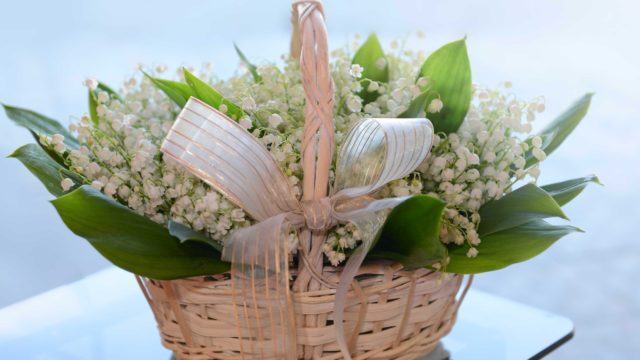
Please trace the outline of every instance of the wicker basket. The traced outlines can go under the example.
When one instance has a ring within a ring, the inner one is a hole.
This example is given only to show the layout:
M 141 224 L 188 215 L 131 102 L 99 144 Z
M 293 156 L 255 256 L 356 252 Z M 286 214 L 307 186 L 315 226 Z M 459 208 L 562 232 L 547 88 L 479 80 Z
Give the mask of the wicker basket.
M 462 276 L 432 272 L 425 270 L 403 271 L 400 266 L 381 263 L 364 265 L 349 295 L 348 307 L 345 312 L 348 329 L 354 329 L 349 337 L 353 359 L 416 359 L 429 353 L 451 329 L 455 321 L 457 311 L 470 282 L 466 286 L 460 298 L 455 298 L 461 286 Z M 241 351 L 241 342 L 235 334 L 237 325 L 233 317 L 231 281 L 228 274 L 169 281 L 160 281 L 142 278 L 138 279 L 156 318 L 164 346 L 174 352 L 176 359 L 202 360 L 255 358 L 260 356 L 249 352 L 252 346 L 245 340 Z M 295 313 L 299 316 L 311 316 L 316 319 L 314 327 L 297 325 L 298 358 L 312 359 L 341 359 L 342 355 L 337 347 L 333 322 L 334 289 L 323 287 L 319 290 L 294 293 Z M 323 275 L 330 279 L 338 279 L 337 268 L 325 267 Z M 256 343 L 253 348 L 258 349 L 260 345 Z
M 270 337 L 273 342 L 267 342 L 261 337 L 249 337 L 244 334 L 269 330 L 259 323 L 264 306 L 254 304 L 255 315 L 244 314 L 246 319 L 253 317 L 256 321 L 238 321 L 238 298 L 247 310 L 248 296 L 234 287 L 234 272 L 227 274 L 169 281 L 160 281 L 138 277 L 138 281 L 156 317 L 164 346 L 173 351 L 177 359 L 245 359 L 281 357 L 311 359 L 338 359 L 349 355 L 355 359 L 415 359 L 429 353 L 453 326 L 458 308 L 468 285 L 458 301 L 456 297 L 463 277 L 426 270 L 403 271 L 402 266 L 383 261 L 367 263 L 360 267 L 353 282 L 349 271 L 341 280 L 341 268 L 324 267 L 321 248 L 328 229 L 321 227 L 301 228 L 300 249 L 297 265 L 293 257 L 289 263 L 291 293 L 287 292 L 286 311 L 292 320 L 286 336 L 275 335 Z M 319 203 L 327 196 L 329 168 L 333 146 L 333 84 L 329 73 L 327 37 L 321 0 L 294 0 L 293 17 L 292 57 L 300 59 L 303 84 L 306 96 L 305 123 L 305 137 L 303 141 L 303 166 L 305 175 L 303 200 Z M 337 328 L 333 321 L 343 315 L 345 332 L 337 340 Z M 282 356 L 275 350 L 279 341 L 287 341 L 288 348 Z M 345 284 L 351 284 L 345 300 L 343 291 L 336 303 L 336 282 L 342 291 L 346 290 Z M 344 312 L 334 312 L 335 303 L 345 304 Z

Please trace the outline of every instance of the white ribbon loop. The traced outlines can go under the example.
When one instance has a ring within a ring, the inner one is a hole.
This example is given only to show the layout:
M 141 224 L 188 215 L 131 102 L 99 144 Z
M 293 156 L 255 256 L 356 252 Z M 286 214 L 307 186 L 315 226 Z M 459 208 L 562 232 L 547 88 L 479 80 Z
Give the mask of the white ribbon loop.
M 257 220 L 257 224 L 234 231 L 225 242 L 222 259 L 231 262 L 235 314 L 238 325 L 240 339 L 251 339 L 265 345 L 259 349 L 243 349 L 245 354 L 265 358 L 296 358 L 295 324 L 289 280 L 289 236 L 293 231 L 305 228 L 315 231 L 325 231 L 339 223 L 353 222 L 363 234 L 363 243 L 350 257 L 344 267 L 336 293 L 335 322 L 338 343 L 346 359 L 350 357 L 344 333 L 343 318 L 347 292 L 374 239 L 386 216 L 381 210 L 392 208 L 406 198 L 373 199 L 372 195 L 391 181 L 407 176 L 424 160 L 431 148 L 433 133 L 432 123 L 425 119 L 366 119 L 360 122 L 349 132 L 338 156 L 333 195 L 315 200 L 298 201 L 291 186 L 271 155 L 256 138 L 225 115 L 196 99 L 191 98 L 179 115 L 160 149 L 223 194 Z
M 238 206 L 241 207 L 255 219 L 260 221 L 275 215 L 297 209 L 298 205 L 291 186 L 277 164 L 273 157 L 253 136 L 224 114 L 195 98 L 191 97 L 181 112 L 168 134 L 161 148 L 164 153 L 173 158 L 195 175 L 204 180 Z
M 427 119 L 416 118 L 406 119 L 384 118 L 367 118 L 358 123 L 348 134 L 338 156 L 334 189 L 338 198 L 342 197 L 353 198 L 374 192 L 391 181 L 405 177 L 417 168 L 429 152 L 432 144 L 433 126 Z

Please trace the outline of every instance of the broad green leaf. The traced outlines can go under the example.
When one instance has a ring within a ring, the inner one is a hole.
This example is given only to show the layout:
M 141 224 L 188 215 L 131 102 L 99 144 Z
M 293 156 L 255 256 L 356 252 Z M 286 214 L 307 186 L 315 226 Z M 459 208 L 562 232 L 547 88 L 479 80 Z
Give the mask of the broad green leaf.
M 94 124 L 98 124 L 99 120 L 96 108 L 97 108 L 98 104 L 97 91 L 99 90 L 104 91 L 109 94 L 111 98 L 116 98 L 114 99 L 122 100 L 118 94 L 112 89 L 108 86 L 100 82 L 99 82 L 96 90 L 88 90 L 89 108 L 90 117 Z
M 528 223 L 534 220 L 555 217 L 559 217 L 564 219 L 568 219 L 556 201 L 545 191 L 535 185 L 530 183 L 519 188 L 497 200 L 493 200 L 488 202 L 481 207 L 479 211 L 481 221 L 478 230 L 480 237 Z
M 598 178 L 594 175 L 590 175 L 585 177 L 573 179 L 565 181 L 542 186 L 541 188 L 551 195 L 558 204 L 562 206 L 569 202 L 579 195 L 590 182 L 602 185 L 601 184 Z
M 262 80 L 261 76 L 258 74 L 256 66 L 250 62 L 243 52 L 240 50 L 238 46 L 234 42 L 234 47 L 239 57 L 244 65 L 245 65 L 252 75 L 253 78 L 256 83 L 260 83 Z
M 367 91 L 370 81 L 374 81 L 383 83 L 387 83 L 389 79 L 389 71 L 388 62 L 378 38 L 376 34 L 372 33 L 356 52 L 352 60 L 352 64 L 357 64 L 363 67 L 362 78 L 363 76 L 363 89 L 359 95 L 363 100 L 364 104 L 374 101 L 379 96 L 379 92 L 371 92 Z
M 425 267 L 442 260 L 446 257 L 446 249 L 439 239 L 440 222 L 445 203 L 438 199 L 425 195 L 416 195 L 400 204 L 393 209 L 387 219 L 380 233 L 377 241 L 368 255 L 369 258 L 394 260 L 400 262 L 407 268 L 414 268 Z
M 397 117 L 402 118 L 417 118 L 422 117 L 423 113 L 425 110 L 427 105 L 430 98 L 430 94 L 431 92 L 427 90 L 417 95 L 411 102 L 407 110 L 406 110 Z
M 464 274 L 473 274 L 496 270 L 500 269 L 513 264 L 527 260 L 541 253 L 562 237 L 573 232 L 583 232 L 579 228 L 568 226 L 551 225 L 543 220 L 538 219 L 531 222 L 512 228 L 496 232 L 482 237 L 480 244 L 476 246 L 479 252 L 476 258 L 470 258 L 465 255 L 469 249 L 469 245 L 458 246 L 454 245 L 449 246 L 449 252 L 450 261 L 445 270 L 446 272 Z
M 562 143 L 571 133 L 585 116 L 589 108 L 593 93 L 587 93 L 577 101 L 568 109 L 536 135 L 542 137 L 542 150 L 548 155 L 558 148 Z M 525 155 L 526 163 L 525 167 L 528 168 L 539 162 L 530 151 Z M 528 142 L 530 146 L 532 141 L 529 138 Z
M 31 173 L 37 177 L 51 194 L 57 197 L 64 194 L 61 184 L 62 179 L 68 177 L 72 179 L 77 184 L 81 184 L 82 180 L 75 174 L 65 168 L 49 156 L 42 147 L 35 144 L 26 144 L 14 151 L 9 157 L 18 159 Z
M 429 89 L 438 94 L 444 105 L 439 113 L 427 113 L 427 117 L 433 122 L 436 132 L 452 133 L 458 130 L 466 115 L 470 104 L 472 87 L 471 78 L 471 72 L 465 38 L 445 45 L 430 55 L 421 67 L 419 76 L 427 78 Z
M 163 79 L 156 78 L 151 76 L 145 72 L 142 73 L 153 83 L 155 87 L 164 92 L 175 104 L 181 108 L 185 106 L 186 103 L 191 96 L 196 97 L 195 91 L 187 84 L 179 82 Z
M 172 279 L 221 273 L 229 269 L 228 264 L 220 261 L 220 253 L 210 246 L 196 242 L 181 242 L 170 234 L 166 228 L 118 203 L 95 189 L 85 185 L 52 201 L 52 203 L 69 229 L 77 235 L 88 240 L 94 248 L 114 264 L 128 271 L 154 279 Z
M 18 125 L 27 129 L 30 130 L 38 142 L 38 135 L 46 135 L 50 136 L 54 134 L 62 134 L 65 138 L 64 143 L 69 147 L 75 149 L 79 147 L 77 139 L 64 127 L 57 121 L 30 110 L 2 104 L 7 116 Z
M 188 241 L 197 241 L 208 244 L 217 250 L 221 252 L 222 250 L 222 245 L 205 234 L 201 232 L 196 231 L 185 225 L 175 221 L 170 220 L 168 224 L 168 229 L 170 234 L 175 237 L 179 239 L 181 243 Z
M 184 71 L 185 80 L 196 94 L 196 97 L 214 108 L 219 109 L 223 103 L 227 108 L 226 114 L 233 119 L 238 120 L 244 116 L 244 111 L 237 105 L 223 97 L 223 95 L 206 83 L 191 73 L 185 68 Z

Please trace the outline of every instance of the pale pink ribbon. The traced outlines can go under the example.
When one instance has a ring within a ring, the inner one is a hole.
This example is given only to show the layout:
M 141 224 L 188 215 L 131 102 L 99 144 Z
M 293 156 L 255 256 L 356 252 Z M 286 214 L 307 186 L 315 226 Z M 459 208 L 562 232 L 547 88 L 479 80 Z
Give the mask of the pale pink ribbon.
M 245 356 L 267 358 L 295 358 L 296 334 L 289 280 L 288 238 L 292 231 L 305 229 L 314 233 L 322 233 L 339 223 L 353 222 L 363 234 L 363 242 L 351 255 L 345 264 L 337 287 L 334 315 L 337 341 L 346 358 L 350 358 L 343 325 L 343 318 L 348 290 L 386 216 L 381 210 L 392 208 L 406 198 L 402 197 L 375 199 L 372 195 L 391 181 L 407 176 L 424 160 L 432 147 L 433 125 L 426 119 L 365 119 L 356 124 L 348 133 L 337 158 L 334 183 L 330 196 L 314 200 L 297 200 L 293 187 L 271 154 L 258 139 L 221 112 L 192 97 L 179 115 L 162 146 L 162 151 L 213 187 L 257 221 L 255 225 L 233 231 L 226 240 L 222 256 L 225 261 L 231 261 L 235 299 L 235 315 L 240 327 L 239 339 L 253 339 L 264 345 L 256 349 L 242 349 Z

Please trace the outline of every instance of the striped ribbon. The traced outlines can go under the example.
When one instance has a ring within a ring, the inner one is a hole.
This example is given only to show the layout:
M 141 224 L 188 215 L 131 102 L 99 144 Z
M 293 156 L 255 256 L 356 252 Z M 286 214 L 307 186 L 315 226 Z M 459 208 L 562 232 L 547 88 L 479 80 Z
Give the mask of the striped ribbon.
M 363 234 L 363 241 L 344 265 L 336 291 L 334 319 L 338 344 L 346 359 L 350 357 L 343 324 L 344 311 L 348 290 L 387 214 L 383 210 L 391 208 L 405 199 L 401 197 L 374 199 L 374 193 L 390 182 L 407 176 L 423 161 L 430 151 L 433 135 L 433 125 L 426 119 L 364 119 L 350 130 L 338 154 L 332 191 L 329 195 L 318 199 L 297 199 L 293 188 L 269 151 L 252 135 L 227 116 L 195 98 L 191 98 L 178 116 L 161 148 L 162 152 L 203 180 L 244 210 L 256 221 L 255 225 L 233 231 L 225 241 L 222 258 L 231 263 L 234 309 L 239 340 L 252 339 L 249 343 L 262 345 L 242 350 L 244 358 L 296 359 L 296 326 L 290 280 L 288 237 L 292 232 L 322 234 L 337 224 L 353 222 Z

